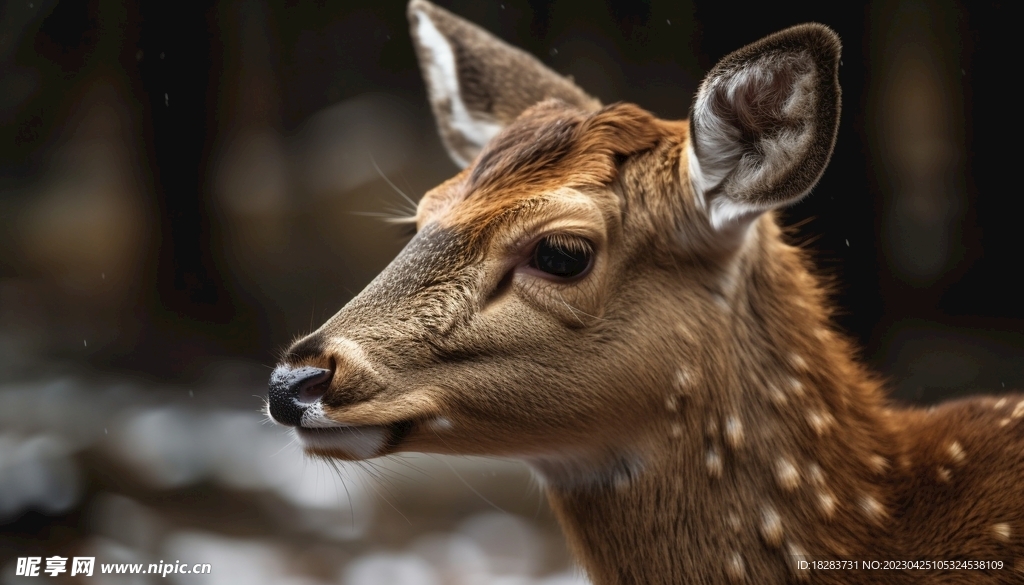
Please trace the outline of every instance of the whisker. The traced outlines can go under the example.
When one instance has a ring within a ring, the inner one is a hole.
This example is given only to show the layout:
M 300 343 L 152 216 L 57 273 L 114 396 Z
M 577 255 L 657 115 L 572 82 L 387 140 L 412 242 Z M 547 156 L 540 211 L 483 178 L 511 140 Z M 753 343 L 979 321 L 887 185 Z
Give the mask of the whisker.
M 382 472 L 387 472 L 398 478 L 403 479 L 401 480 L 416 481 L 411 477 L 402 473 L 397 470 L 388 468 L 382 466 L 378 469 Z M 370 463 L 369 461 L 366 463 Z
M 376 218 L 386 223 L 402 225 L 411 224 L 415 224 L 416 220 L 416 216 L 402 215 L 397 215 L 381 212 L 370 212 L 350 211 L 349 213 L 353 215 Z
M 417 209 L 417 204 L 404 192 L 387 177 L 380 168 L 371 152 L 369 155 L 371 162 L 378 173 L 387 183 L 396 192 L 403 197 L 405 201 L 411 205 L 413 210 Z
M 298 445 L 298 440 L 297 436 L 293 435 L 292 434 L 292 438 L 276 452 L 271 455 L 271 457 L 276 457 L 286 449 L 294 446 Z
M 426 478 L 431 478 L 430 474 L 423 469 L 409 461 L 408 459 L 399 454 L 393 454 L 388 457 L 389 460 L 398 463 L 415 471 Z
M 605 319 L 585 312 L 577 308 L 573 307 L 567 303 L 561 293 L 556 291 L 562 303 L 573 312 L 575 317 L 576 312 L 597 320 L 604 321 Z
M 492 507 L 496 510 L 509 515 L 511 513 L 496 504 L 481 493 L 465 480 L 444 456 L 437 456 L 431 455 L 436 459 L 440 460 L 448 466 L 456 477 L 472 492 L 483 501 Z
M 351 529 L 355 530 L 354 511 L 354 505 L 353 500 L 347 486 L 345 479 L 337 461 L 331 458 L 324 456 L 320 456 L 319 458 L 327 463 L 334 471 L 337 479 L 341 481 L 342 486 L 346 494 L 349 505 Z
M 412 522 L 408 518 L 402 511 L 375 487 L 372 481 L 367 481 L 367 485 L 382 499 L 393 509 L 411 526 Z M 368 477 L 375 477 L 372 472 L 368 471 L 363 465 L 367 461 L 358 461 L 357 464 L 366 472 Z

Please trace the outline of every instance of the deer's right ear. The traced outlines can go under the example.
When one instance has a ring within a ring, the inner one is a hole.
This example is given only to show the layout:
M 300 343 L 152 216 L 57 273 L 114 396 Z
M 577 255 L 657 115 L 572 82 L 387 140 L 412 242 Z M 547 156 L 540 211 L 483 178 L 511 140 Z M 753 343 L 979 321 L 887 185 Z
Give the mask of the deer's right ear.
M 801 198 L 817 183 L 829 160 L 837 136 L 840 108 L 840 90 L 837 76 L 840 53 L 840 40 L 833 31 L 820 24 L 804 24 L 778 32 L 726 56 L 709 72 L 698 91 L 691 115 L 691 155 L 689 165 L 690 178 L 698 199 L 708 212 L 711 224 L 717 229 L 750 221 L 764 211 L 793 203 Z
M 466 167 L 498 131 L 529 107 L 548 98 L 556 98 L 586 110 L 597 110 L 601 103 L 588 95 L 570 81 L 549 69 L 534 57 L 500 40 L 481 28 L 424 0 L 412 0 L 407 7 L 415 47 L 441 137 L 452 159 L 461 167 Z

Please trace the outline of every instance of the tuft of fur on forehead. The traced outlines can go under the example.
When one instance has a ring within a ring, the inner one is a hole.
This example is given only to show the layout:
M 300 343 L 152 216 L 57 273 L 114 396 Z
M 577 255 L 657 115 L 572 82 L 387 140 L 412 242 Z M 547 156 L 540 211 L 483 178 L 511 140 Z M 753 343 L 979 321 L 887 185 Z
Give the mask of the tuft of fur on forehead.
M 653 149 L 669 132 L 669 128 L 643 109 L 631 104 L 612 104 L 592 113 L 587 113 L 557 100 L 547 100 L 528 109 L 489 143 L 470 168 L 460 190 L 463 199 L 449 221 L 467 227 L 472 235 L 480 235 L 501 216 L 515 209 L 518 204 L 559 188 L 583 188 L 607 185 L 617 178 L 619 158 Z

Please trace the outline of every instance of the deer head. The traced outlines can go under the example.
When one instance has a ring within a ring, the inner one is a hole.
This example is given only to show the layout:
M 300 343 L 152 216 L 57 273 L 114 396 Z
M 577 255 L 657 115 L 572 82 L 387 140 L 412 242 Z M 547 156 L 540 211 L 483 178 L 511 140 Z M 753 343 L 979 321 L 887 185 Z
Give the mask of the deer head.
M 417 234 L 390 266 L 330 320 L 290 348 L 272 378 L 269 408 L 275 420 L 295 427 L 308 452 L 346 459 L 373 457 L 401 451 L 500 455 L 594 471 L 642 459 L 652 410 L 664 411 L 665 392 L 686 375 L 714 379 L 733 364 L 728 326 L 753 241 L 776 237 L 768 211 L 804 197 L 823 172 L 835 140 L 839 111 L 838 38 L 822 25 L 803 25 L 775 34 L 726 57 L 705 79 L 695 100 L 691 122 L 668 122 L 628 103 L 605 106 L 532 57 L 434 5 L 414 0 L 407 13 L 444 146 L 463 171 L 423 196 L 416 215 Z M 712 391 L 694 400 L 719 400 Z

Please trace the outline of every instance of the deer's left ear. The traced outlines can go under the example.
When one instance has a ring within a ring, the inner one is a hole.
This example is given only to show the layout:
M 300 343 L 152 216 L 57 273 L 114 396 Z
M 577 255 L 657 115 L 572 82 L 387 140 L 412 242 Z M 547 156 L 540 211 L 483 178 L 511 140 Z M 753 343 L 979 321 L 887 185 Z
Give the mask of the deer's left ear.
M 697 94 L 691 115 L 691 153 L 689 165 L 690 179 L 699 201 L 703 203 L 715 229 L 750 221 L 764 211 L 792 203 L 800 199 L 817 183 L 829 160 L 837 134 L 840 109 L 840 91 L 838 80 L 840 41 L 834 32 L 821 24 L 803 24 L 774 34 L 734 52 L 720 61 L 706 77 Z
M 597 110 L 601 104 L 569 80 L 554 72 L 528 53 L 511 46 L 479 27 L 424 0 L 410 0 L 408 12 L 414 44 L 440 134 L 451 158 L 461 167 L 466 167 L 498 131 L 530 106 L 549 98 L 556 98 L 586 110 Z

